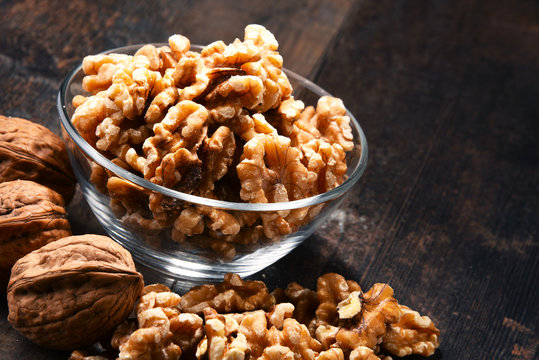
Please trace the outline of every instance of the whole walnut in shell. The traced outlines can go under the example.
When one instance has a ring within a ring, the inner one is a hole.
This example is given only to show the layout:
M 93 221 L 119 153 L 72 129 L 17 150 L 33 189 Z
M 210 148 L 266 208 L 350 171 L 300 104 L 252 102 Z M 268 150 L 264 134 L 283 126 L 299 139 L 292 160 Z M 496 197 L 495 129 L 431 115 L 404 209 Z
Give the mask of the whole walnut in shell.
M 56 191 L 62 195 L 67 204 L 74 195 L 76 183 L 63 141 L 46 127 L 24 119 L 12 117 L 7 117 L 0 115 L 0 182 L 15 180 L 31 180 L 46 186 Z
M 18 259 L 48 243 L 71 235 L 70 225 L 67 218 L 67 214 L 64 208 L 64 200 L 60 194 L 44 186 L 31 181 L 20 180 L 0 183 L 0 282 L 4 289 L 8 279 L 11 268 Z
M 54 349 L 71 350 L 84 347 L 111 333 L 131 312 L 143 288 L 143 279 L 141 274 L 137 272 L 129 252 L 108 237 L 96 235 L 69 236 L 51 243 L 19 259 L 13 267 L 7 291 L 7 298 L 9 310 L 8 320 L 15 329 L 37 344 Z

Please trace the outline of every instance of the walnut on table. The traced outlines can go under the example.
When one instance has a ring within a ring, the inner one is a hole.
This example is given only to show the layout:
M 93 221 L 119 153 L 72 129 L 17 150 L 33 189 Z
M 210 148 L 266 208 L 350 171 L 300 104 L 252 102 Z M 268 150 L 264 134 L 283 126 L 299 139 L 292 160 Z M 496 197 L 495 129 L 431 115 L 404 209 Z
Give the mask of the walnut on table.
M 375 354 L 375 352 L 370 348 L 366 346 L 358 346 L 358 347 L 351 351 L 349 356 L 349 360 L 381 360 L 381 358 Z M 384 357 L 385 360 L 388 357 Z M 390 357 L 389 360 L 391 359 Z
M 71 230 L 62 196 L 55 191 L 32 181 L 22 180 L 8 181 L 0 183 L 0 285 L 5 286 L 9 277 L 12 266 L 21 258 L 32 251 L 54 241 L 71 235 Z
M 378 284 L 373 285 L 369 291 L 363 294 L 361 310 L 354 317 L 349 320 L 345 319 L 339 321 L 341 328 L 335 336 L 335 340 L 342 349 L 354 349 L 360 346 L 366 346 L 372 349 L 379 344 L 386 333 L 388 325 L 395 322 L 400 318 L 400 309 L 396 300 L 393 296 L 393 290 L 386 284 Z
M 317 281 L 317 295 L 319 304 L 316 310 L 316 316 L 315 321 L 317 326 L 322 325 L 334 325 L 338 320 L 338 314 L 337 307 L 340 302 L 348 298 L 351 293 L 355 291 L 361 291 L 359 284 L 351 280 L 347 280 L 341 275 L 334 273 L 328 273 L 319 277 Z
M 422 317 L 416 312 L 396 303 L 390 287 L 384 284 L 376 284 L 364 294 L 356 283 L 337 274 L 331 273 L 319 277 L 317 304 L 326 306 L 318 308 L 317 317 L 309 323 L 320 323 L 314 335 L 294 317 L 297 312 L 293 304 L 285 301 L 290 298 L 299 305 L 307 302 L 310 309 L 315 302 L 312 296 L 314 292 L 292 282 L 285 290 L 277 289 L 272 297 L 277 303 L 267 306 L 260 302 L 241 307 L 235 306 L 235 312 L 224 313 L 228 309 L 222 306 L 217 310 L 211 307 L 218 296 L 213 297 L 218 287 L 223 288 L 226 284 L 197 286 L 181 298 L 163 285 L 156 284 L 145 287 L 136 311 L 138 322 L 129 320 L 117 327 L 112 343 L 113 347 L 120 348 L 120 359 L 147 358 L 178 359 L 178 357 L 214 360 L 229 359 L 256 359 L 261 360 L 276 359 L 351 360 L 391 360 L 390 356 L 381 354 L 381 348 L 395 355 L 418 354 L 429 357 L 439 345 L 437 338 L 439 332 L 428 317 Z M 237 275 L 229 274 L 227 282 L 240 281 L 236 286 L 241 286 L 242 281 Z M 204 321 L 197 314 L 185 312 L 200 310 L 204 315 Z M 264 283 L 249 282 L 253 288 L 257 288 Z M 192 308 L 182 306 L 186 300 Z M 235 300 L 236 305 L 242 300 Z
M 206 285 L 196 286 L 183 295 L 181 303 L 181 308 L 183 312 L 188 312 L 202 314 L 206 307 L 211 307 L 221 313 L 237 312 L 242 311 L 250 311 L 256 309 L 267 309 L 275 303 L 275 299 L 269 293 L 267 288 L 263 282 L 259 281 L 244 281 L 236 274 L 226 274 L 223 282 L 217 285 Z
M 32 181 L 43 185 L 59 193 L 63 197 L 66 204 L 70 202 L 75 192 L 76 182 L 63 140 L 44 126 L 25 119 L 13 117 L 7 117 L 0 115 L 0 170 L 0 182 L 23 180 Z
M 306 288 L 292 281 L 285 289 L 277 289 L 272 292 L 276 299 L 277 303 L 291 302 L 294 306 L 293 318 L 297 319 L 301 323 L 308 326 L 315 316 L 315 312 L 319 304 L 316 291 Z M 314 331 L 310 332 L 314 334 Z
M 413 311 L 408 307 L 403 305 L 399 305 L 401 314 L 400 319 L 395 323 L 390 324 L 387 333 L 384 335 L 381 346 L 392 354 L 400 357 L 415 354 L 426 356 L 433 355 L 435 351 L 439 346 L 439 338 L 440 332 L 429 317 L 420 315 L 417 311 Z
M 180 313 L 179 306 L 181 300 L 180 296 L 172 292 L 165 286 L 150 285 L 146 287 L 136 309 L 138 328 L 129 322 L 118 327 L 111 341 L 112 345 L 119 350 L 118 359 L 151 359 L 155 358 L 164 359 L 179 359 L 182 353 L 193 352 L 197 343 L 203 338 L 203 320 L 195 314 Z
M 218 314 L 214 309 L 208 308 L 204 309 L 205 323 L 205 331 L 206 335 L 204 340 L 199 346 L 196 355 L 199 360 L 203 355 L 207 355 L 208 359 L 214 360 L 233 359 L 243 359 L 249 357 L 251 350 L 245 335 L 239 331 L 240 326 L 236 320 L 232 317 Z
M 314 330 L 315 336 L 322 344 L 325 349 L 332 347 L 338 347 L 347 353 L 361 346 L 377 351 L 378 346 L 390 325 L 398 320 L 400 316 L 400 309 L 396 300 L 393 296 L 393 291 L 387 284 L 375 284 L 368 292 L 364 293 L 355 281 L 347 280 L 339 274 L 330 273 L 322 276 L 318 279 L 318 288 L 317 292 L 319 304 L 316 310 L 316 316 L 310 324 L 310 330 Z
M 95 355 L 88 355 L 82 351 L 76 350 L 71 353 L 71 354 L 68 360 L 108 360 L 108 358 L 103 356 Z
M 17 261 L 12 270 L 7 292 L 9 312 L 8 320 L 19 332 L 37 344 L 54 349 L 70 350 L 90 345 L 109 333 L 130 314 L 143 286 L 142 275 L 137 272 L 130 254 L 110 238 L 97 235 L 81 235 L 66 237 L 48 244 L 28 254 Z

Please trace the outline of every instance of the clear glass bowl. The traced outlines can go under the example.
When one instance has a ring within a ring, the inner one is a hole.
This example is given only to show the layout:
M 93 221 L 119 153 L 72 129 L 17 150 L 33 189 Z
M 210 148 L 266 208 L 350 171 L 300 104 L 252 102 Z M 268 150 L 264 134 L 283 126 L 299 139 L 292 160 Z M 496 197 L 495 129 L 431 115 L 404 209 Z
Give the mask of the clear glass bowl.
M 82 79 L 84 75 L 81 63 L 71 71 L 62 83 L 58 94 L 57 105 L 64 136 L 73 168 L 85 198 L 94 213 L 110 237 L 130 251 L 135 261 L 156 274 L 159 281 L 169 280 L 190 283 L 221 281 L 225 273 L 232 272 L 247 276 L 263 269 L 283 257 L 311 235 L 341 203 L 346 193 L 351 190 L 364 171 L 367 161 L 367 144 L 365 136 L 359 124 L 352 114 L 348 112 L 354 137 L 354 149 L 347 153 L 346 159 L 348 167 L 347 180 L 339 186 L 327 192 L 311 197 L 295 201 L 263 204 L 221 201 L 187 194 L 157 185 L 111 162 L 83 139 L 71 122 L 73 111 L 72 100 L 75 95 L 86 94 L 82 88 Z M 109 194 L 102 192 L 90 179 L 92 172 L 92 164 L 100 166 L 109 173 L 142 188 L 147 193 L 161 194 L 175 204 L 190 204 L 211 209 L 217 208 L 235 214 L 262 214 L 269 215 L 285 211 L 309 208 L 317 211 L 309 222 L 300 226 L 291 233 L 273 241 L 259 241 L 254 245 L 236 246 L 233 257 L 220 255 L 206 245 L 212 241 L 206 236 L 195 241 L 176 242 L 172 240 L 170 231 L 148 231 L 123 221 L 114 211 Z M 294 90 L 294 97 L 301 100 L 307 105 L 315 105 L 320 96 L 331 95 L 323 89 L 290 70 L 285 70 Z M 117 53 L 134 54 L 141 45 L 134 45 L 110 50 L 105 53 Z M 196 50 L 201 50 L 201 46 L 191 46 Z

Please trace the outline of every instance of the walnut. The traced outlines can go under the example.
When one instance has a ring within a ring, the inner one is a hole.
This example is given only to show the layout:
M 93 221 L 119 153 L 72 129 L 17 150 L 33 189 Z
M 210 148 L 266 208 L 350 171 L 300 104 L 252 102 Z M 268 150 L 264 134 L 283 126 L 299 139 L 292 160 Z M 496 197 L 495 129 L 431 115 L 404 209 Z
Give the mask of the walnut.
M 266 112 L 265 115 L 270 123 L 278 130 L 279 134 L 289 137 L 293 134 L 294 130 L 294 123 L 298 120 L 302 113 L 305 108 L 305 104 L 302 101 L 294 99 L 291 95 L 291 97 L 285 100 L 280 103 L 279 107 Z
M 301 354 L 304 358 L 308 354 L 312 354 L 310 357 L 316 353 L 318 353 L 323 350 L 320 342 L 316 339 L 312 338 L 306 326 L 297 322 L 297 320 L 291 318 L 284 320 L 282 333 L 283 339 L 282 345 L 289 347 L 294 353 Z
M 272 345 L 265 348 L 263 354 L 257 359 L 260 360 L 293 360 L 296 358 L 295 355 L 288 347 L 277 344 L 278 345 Z
M 362 306 L 362 291 L 353 291 L 348 297 L 337 304 L 337 310 L 339 319 L 343 320 L 344 319 L 350 319 L 357 315 L 357 314 L 361 312 Z
M 322 351 L 316 359 L 317 360 L 344 360 L 345 358 L 342 349 L 338 348 L 332 348 L 325 351 Z
M 286 289 L 277 290 L 273 293 L 278 303 L 283 302 L 291 302 L 294 306 L 294 310 L 293 317 L 301 323 L 305 325 L 309 325 L 315 316 L 315 311 L 319 304 L 316 292 L 312 290 L 303 287 L 297 283 L 293 282 L 288 285 Z M 278 296 L 276 292 L 280 293 L 280 298 L 277 298 Z
M 163 120 L 154 126 L 154 136 L 147 139 L 143 144 L 143 148 L 147 162 L 144 171 L 144 177 L 160 185 L 172 187 L 177 187 L 181 180 L 183 170 L 191 167 L 200 168 L 200 161 L 196 155 L 196 151 L 206 136 L 207 128 L 206 122 L 208 114 L 205 108 L 191 101 L 182 101 L 176 105 L 171 107 Z M 190 181 L 183 176 L 183 183 Z
M 265 135 L 259 134 L 245 144 L 241 160 L 237 167 L 237 173 L 241 183 L 240 195 L 243 200 L 256 203 L 281 202 L 295 200 L 307 197 L 311 194 L 312 185 L 316 179 L 305 167 L 301 162 L 301 156 L 299 150 L 290 146 L 290 140 L 284 137 L 275 135 Z M 264 227 L 264 232 L 268 238 L 274 239 L 293 231 L 291 224 L 299 223 L 303 215 L 307 214 L 308 209 L 301 209 L 297 211 L 287 211 L 264 213 L 260 214 Z
M 380 360 L 380 359 L 374 352 L 371 348 L 364 346 L 360 346 L 351 351 L 349 358 L 351 360 Z
M 159 71 L 161 67 L 161 63 L 159 55 L 157 48 L 154 46 L 150 44 L 142 46 L 140 49 L 138 49 L 134 56 L 137 57 L 141 56 L 145 56 L 147 58 L 148 62 L 148 69 L 155 71 Z
M 269 293 L 264 283 L 260 281 L 244 281 L 236 274 L 226 274 L 223 282 L 217 285 L 206 285 L 196 286 L 183 295 L 181 302 L 182 311 L 201 314 L 206 307 L 210 307 L 215 309 L 221 313 L 227 312 L 250 311 L 258 309 L 267 309 L 275 303 L 274 299 Z
M 132 71 L 129 69 L 118 69 L 114 74 L 112 80 L 112 84 L 108 87 L 106 91 L 108 98 L 112 100 L 119 109 L 121 109 L 123 115 L 126 119 L 133 120 L 143 114 L 150 92 L 154 86 L 157 76 L 156 72 L 143 68 L 137 68 Z
M 242 189 L 240 195 L 243 200 L 256 203 L 280 202 L 300 199 L 308 196 L 313 179 L 309 177 L 309 173 L 300 160 L 301 156 L 298 150 L 290 146 L 290 142 L 286 137 L 260 134 L 256 136 L 245 144 L 241 161 L 237 167 L 237 173 L 242 185 Z
M 7 291 L 9 314 L 8 319 L 12 326 L 29 339 L 40 345 L 51 348 L 69 350 L 90 345 L 111 331 L 129 315 L 143 287 L 142 275 L 137 272 L 129 253 L 108 237 L 95 235 L 70 236 L 48 244 L 28 254 L 17 261 L 13 268 Z
M 91 145 L 95 147 L 97 142 L 108 134 L 101 133 L 99 137 L 96 133 L 97 127 L 106 119 L 111 119 L 109 121 L 114 124 L 120 124 L 123 120 L 123 115 L 120 108 L 110 99 L 108 98 L 105 90 L 90 97 L 76 108 L 71 120 L 74 125 L 77 129 L 82 137 Z M 111 128 L 110 131 L 115 132 L 116 128 Z M 111 133 L 111 136 L 115 136 L 120 134 Z M 106 145 L 100 145 L 103 147 Z
M 2 125 L 0 129 L 0 182 L 15 180 L 30 180 L 51 188 L 62 195 L 66 203 L 71 200 L 75 191 L 76 182 L 69 161 L 65 146 L 62 140 L 48 129 L 43 126 L 24 119 L 12 117 L 5 117 L 0 115 L 0 121 Z
M 77 350 L 72 352 L 68 360 L 108 360 L 108 358 L 103 356 L 91 355 L 87 355 L 83 352 Z
M 331 143 L 339 144 L 345 151 L 349 151 L 353 149 L 353 137 L 350 125 L 350 119 L 346 114 L 346 110 L 341 99 L 329 96 L 323 96 L 318 101 L 316 111 L 318 118 L 318 128 L 321 132 L 321 135 Z
M 170 37 L 169 38 L 169 44 L 172 54 L 175 59 L 179 59 L 188 51 L 190 47 L 190 43 L 189 39 L 181 35 L 174 35 Z
M 345 159 L 346 155 L 342 147 L 338 144 L 332 144 L 320 139 L 314 139 L 299 147 L 302 151 L 303 155 L 302 161 L 310 173 L 317 174 L 317 193 L 323 193 L 332 189 L 343 183 L 346 179 L 347 167 Z
M 124 359 L 143 358 L 151 359 L 156 357 L 167 359 L 179 359 L 182 353 L 181 347 L 169 341 L 172 334 L 170 333 L 170 321 L 163 309 L 159 308 L 153 308 L 144 311 L 138 315 L 140 329 L 135 330 L 129 337 L 126 342 L 120 344 L 118 358 L 122 360 Z
M 254 109 L 262 101 L 264 93 L 264 87 L 261 79 L 255 76 L 241 75 L 231 77 L 227 80 L 216 86 L 210 93 L 205 96 L 204 100 L 211 108 L 211 104 L 223 102 L 225 101 L 234 103 L 236 101 L 243 107 L 250 110 Z
M 327 349 L 332 345 L 335 343 L 335 338 L 337 334 L 340 329 L 339 327 L 330 325 L 321 325 L 317 327 L 315 331 L 315 335 L 316 339 L 320 341 L 324 348 Z
M 210 247 L 221 259 L 228 260 L 233 259 L 236 255 L 236 247 L 234 243 L 218 239 L 212 238 L 209 242 Z M 215 233 L 211 233 L 209 234 L 215 236 Z
M 350 320 L 344 319 L 339 321 L 341 328 L 337 333 L 335 337 L 336 343 L 344 350 L 351 350 L 361 346 L 366 346 L 372 349 L 380 343 L 387 330 L 388 325 L 397 321 L 400 316 L 400 310 L 396 300 L 393 296 L 393 290 L 386 284 L 373 284 L 371 289 L 362 296 L 362 310 Z
M 196 314 L 186 313 L 182 313 L 171 319 L 170 329 L 173 334 L 172 341 L 180 346 L 184 354 L 188 353 L 189 351 L 193 352 L 195 350 L 198 343 L 204 335 L 203 319 Z
M 113 346 L 119 350 L 119 359 L 149 358 L 178 359 L 183 354 L 193 352 L 198 342 L 203 336 L 203 323 L 201 318 L 194 314 L 185 314 L 181 313 L 178 306 L 181 300 L 180 296 L 170 291 L 169 287 L 159 284 L 153 284 L 145 287 L 136 310 L 138 328 L 131 322 L 126 322 L 117 328 L 111 342 Z
M 334 325 L 338 320 L 338 312 L 337 307 L 340 302 L 348 298 L 351 293 L 355 291 L 361 291 L 360 285 L 353 281 L 348 281 L 341 275 L 333 273 L 327 273 L 318 278 L 317 285 L 317 293 L 319 304 L 316 310 L 316 325 Z
M 305 144 L 313 140 L 321 138 L 321 134 L 318 128 L 318 118 L 315 110 L 313 106 L 308 106 L 301 112 L 298 118 L 293 120 L 292 124 L 290 125 L 285 124 L 287 132 L 293 146 L 300 147 Z
M 2 233 L 0 240 L 0 281 L 5 285 L 9 276 L 11 268 L 18 259 L 48 243 L 71 235 L 70 225 L 68 221 L 63 199 L 58 193 L 46 187 L 31 181 L 19 180 L 0 183 L 0 233 Z
M 440 333 L 430 318 L 426 316 L 422 316 L 417 312 L 403 305 L 399 305 L 401 316 L 399 320 L 395 323 L 390 324 L 387 332 L 384 336 L 382 342 L 382 347 L 394 355 L 401 357 L 413 354 L 425 356 L 433 355 L 435 351 L 439 346 L 439 342 L 438 337 Z
M 239 322 L 238 332 L 244 335 L 249 346 L 250 353 L 253 358 L 257 358 L 261 356 L 266 346 L 266 341 L 268 334 L 268 327 L 266 313 L 262 310 L 256 310 L 244 314 Z
M 316 330 L 317 339 L 321 341 L 326 348 L 334 343 L 345 351 L 354 349 L 359 346 L 366 346 L 372 349 L 379 344 L 386 332 L 388 325 L 397 321 L 400 316 L 399 306 L 393 295 L 393 291 L 387 284 L 375 284 L 368 292 L 364 293 L 356 282 L 348 280 L 337 274 L 330 273 L 322 276 L 318 279 L 318 298 L 320 303 L 316 311 L 316 317 L 313 321 L 313 325 Z
M 267 332 L 267 345 L 263 350 L 262 355 L 262 359 L 273 359 L 278 357 L 287 358 L 318 359 L 321 351 L 323 350 L 321 344 L 315 339 L 311 337 L 306 326 L 299 323 L 293 318 L 286 318 L 283 323 L 281 332 L 273 325 Z M 322 357 L 328 359 L 329 352 Z M 333 357 L 329 357 L 331 360 Z
M 207 227 L 216 233 L 218 231 L 220 234 L 233 236 L 238 234 L 241 228 L 240 224 L 236 218 L 231 214 L 223 210 L 202 206 L 201 205 L 198 209 L 199 212 L 207 217 L 208 221 Z
M 149 106 L 145 114 L 144 118 L 147 123 L 152 124 L 160 122 L 165 117 L 167 112 L 170 107 L 174 105 L 179 96 L 177 88 L 170 86 L 160 92 L 154 97 Z
M 116 54 L 88 56 L 83 63 L 85 74 L 83 86 L 92 96 L 75 96 L 72 122 L 84 139 L 108 158 L 126 165 L 126 169 L 158 185 L 190 194 L 223 201 L 263 203 L 291 201 L 306 198 L 335 188 L 346 180 L 346 151 L 352 149 L 352 134 L 345 107 L 338 98 L 322 97 L 315 109 L 292 97 L 292 86 L 282 69 L 283 60 L 278 51 L 278 44 L 272 33 L 259 24 L 245 27 L 244 40 L 236 39 L 230 45 L 218 40 L 197 52 L 190 49 L 190 40 L 180 35 L 170 36 L 168 46 L 144 45 L 132 56 Z M 112 175 L 96 171 L 92 175 L 97 187 L 112 196 L 111 205 L 125 223 L 149 230 L 168 230 L 173 240 L 179 242 L 189 240 L 204 248 L 211 248 L 221 259 L 228 260 L 249 248 L 240 246 L 266 241 L 277 241 L 313 220 L 324 204 L 292 210 L 241 214 L 190 206 L 158 193 L 143 194 L 134 201 L 105 190 L 106 179 Z
M 195 208 L 191 207 L 185 207 L 181 212 L 174 222 L 173 227 L 172 237 L 174 241 L 180 242 L 184 241 L 186 236 L 191 236 L 197 234 L 201 234 L 204 229 L 204 224 L 202 216 Z
M 282 329 L 284 320 L 288 318 L 292 317 L 294 310 L 294 306 L 290 303 L 280 303 L 275 305 L 274 305 L 270 312 L 266 313 L 267 319 L 269 324 L 276 327 L 278 329 Z
M 205 317 L 205 327 L 206 337 L 204 346 L 206 349 L 199 348 L 197 352 L 197 358 L 201 356 L 203 352 L 208 354 L 208 359 L 214 360 L 231 359 L 243 359 L 248 358 L 251 351 L 246 336 L 242 333 L 238 333 L 239 327 L 237 321 L 233 318 L 217 314 L 213 309 L 208 308 L 204 311 Z
M 200 185 L 198 186 L 197 193 L 201 196 L 210 196 L 215 188 L 215 182 L 221 179 L 227 172 L 234 159 L 236 147 L 234 135 L 227 126 L 220 126 L 211 136 L 205 139 L 199 153 L 202 163 L 202 177 Z
M 251 43 L 260 49 L 259 52 L 260 59 L 253 58 L 248 62 L 244 63 L 241 67 L 248 75 L 254 75 L 260 78 L 263 82 L 264 87 L 263 100 L 256 108 L 258 111 L 263 112 L 273 108 L 278 107 L 281 101 L 287 99 L 292 94 L 292 88 L 288 79 L 282 70 L 283 60 L 281 56 L 277 53 L 278 44 L 271 32 L 259 25 L 248 25 L 245 29 L 245 39 L 244 43 L 248 44 Z
M 106 90 L 112 83 L 112 79 L 115 73 L 118 69 L 125 68 L 132 60 L 132 56 L 121 54 L 100 54 L 98 55 L 86 56 L 83 61 L 83 71 L 88 75 L 83 78 L 83 88 L 94 95 L 103 90 Z
M 237 356 L 248 356 L 255 359 L 262 355 L 267 342 L 268 334 L 266 317 L 266 313 L 262 310 L 258 310 L 249 312 L 234 314 L 218 314 L 213 308 L 205 308 L 204 313 L 206 324 L 206 339 L 198 346 L 197 355 L 198 359 L 209 351 L 209 359 L 234 358 Z

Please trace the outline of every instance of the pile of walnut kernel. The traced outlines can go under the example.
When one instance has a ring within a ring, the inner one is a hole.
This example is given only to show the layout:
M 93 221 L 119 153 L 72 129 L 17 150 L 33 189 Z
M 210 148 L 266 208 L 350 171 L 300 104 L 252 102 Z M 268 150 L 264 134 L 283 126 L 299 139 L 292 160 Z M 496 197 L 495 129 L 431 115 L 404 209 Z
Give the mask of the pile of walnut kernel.
M 111 344 L 118 351 L 117 359 L 206 359 L 210 360 L 233 359 L 250 359 L 267 360 L 271 359 L 364 360 L 391 359 L 391 355 L 399 356 L 416 355 L 431 356 L 439 346 L 439 331 L 430 319 L 397 302 L 389 285 L 377 283 L 364 293 L 357 283 L 334 273 L 328 273 L 318 278 L 316 291 L 305 288 L 296 283 L 290 283 L 287 288 L 270 293 L 262 281 L 244 281 L 236 274 L 227 274 L 223 283 L 216 285 L 204 285 L 193 288 L 182 297 L 172 292 L 165 285 L 150 285 L 146 287 L 135 310 L 136 317 L 118 326 L 112 337 Z M 104 360 L 103 356 L 87 356 L 84 352 L 76 351 L 71 354 L 71 360 Z
M 216 41 L 197 52 L 190 50 L 190 41 L 179 34 L 169 37 L 169 46 L 144 45 L 133 55 L 113 54 L 87 56 L 83 62 L 83 87 L 91 96 L 77 95 L 73 100 L 75 111 L 71 120 L 85 140 L 116 164 L 156 184 L 198 196 L 236 202 L 267 203 L 297 200 L 325 192 L 338 186 L 347 178 L 346 152 L 354 148 L 350 120 L 341 99 L 325 96 L 320 98 L 315 109 L 292 97 L 292 87 L 282 68 L 283 60 L 277 51 L 278 44 L 272 33 L 260 25 L 247 25 L 243 42 L 238 39 L 227 45 L 221 41 Z M 263 213 L 231 212 L 171 200 L 158 193 L 149 192 L 110 173 L 94 164 L 91 179 L 97 188 L 111 196 L 113 209 L 121 215 L 122 221 L 150 231 L 172 229 L 172 238 L 178 242 L 204 233 L 204 237 L 214 239 L 208 246 L 225 257 L 235 256 L 235 244 L 249 245 L 264 239 L 276 240 L 282 236 L 293 232 L 317 215 L 322 207 L 314 206 L 295 210 Z

